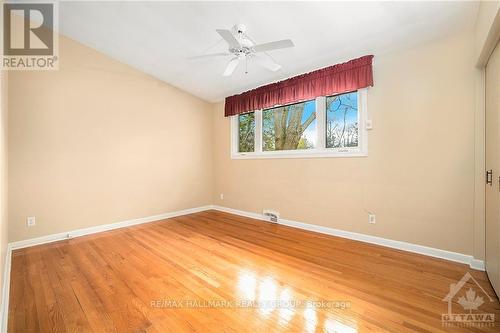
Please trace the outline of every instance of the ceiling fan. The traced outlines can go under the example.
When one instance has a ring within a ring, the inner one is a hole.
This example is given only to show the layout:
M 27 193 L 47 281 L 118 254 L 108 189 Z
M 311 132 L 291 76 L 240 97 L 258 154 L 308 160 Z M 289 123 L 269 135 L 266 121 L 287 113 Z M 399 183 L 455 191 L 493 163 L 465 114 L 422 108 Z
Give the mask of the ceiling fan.
M 228 45 L 228 52 L 208 54 L 189 58 L 190 59 L 196 59 L 217 57 L 232 56 L 222 76 L 231 76 L 239 64 L 244 61 L 247 67 L 248 60 L 254 60 L 259 65 L 272 71 L 278 71 L 282 66 L 278 64 L 265 52 L 274 50 L 293 47 L 294 45 L 290 39 L 276 41 L 260 44 L 256 44 L 246 33 L 246 26 L 242 24 L 238 24 L 232 28 L 234 32 L 224 29 L 216 29 L 216 31 Z

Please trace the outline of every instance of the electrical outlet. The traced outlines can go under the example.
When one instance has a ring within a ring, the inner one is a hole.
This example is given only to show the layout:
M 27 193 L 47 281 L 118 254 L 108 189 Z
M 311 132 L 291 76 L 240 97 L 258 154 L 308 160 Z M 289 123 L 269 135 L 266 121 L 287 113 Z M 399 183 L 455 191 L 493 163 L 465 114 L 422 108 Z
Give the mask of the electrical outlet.
M 222 192 L 220 195 L 220 200 L 224 200 L 224 195 Z
M 28 227 L 32 227 L 36 225 L 36 217 L 27 217 L 26 222 L 26 226 Z
M 376 222 L 376 218 L 375 214 L 368 214 L 368 223 L 373 224 L 377 223 Z

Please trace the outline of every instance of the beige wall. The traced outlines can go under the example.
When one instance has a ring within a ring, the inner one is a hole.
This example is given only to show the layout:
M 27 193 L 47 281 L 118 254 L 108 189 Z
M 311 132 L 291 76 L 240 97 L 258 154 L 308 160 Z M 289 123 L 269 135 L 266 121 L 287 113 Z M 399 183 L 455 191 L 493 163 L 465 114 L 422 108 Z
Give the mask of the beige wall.
M 60 71 L 41 72 L 11 72 L 9 82 L 9 240 L 13 241 L 184 209 L 210 204 L 212 200 L 212 105 L 66 38 L 60 37 Z M 27 216 L 37 216 L 36 227 L 26 228 L 25 223 Z
M 473 34 L 469 32 L 407 50 L 374 57 L 374 86 L 368 92 L 368 108 L 375 128 L 369 132 L 369 156 L 365 158 L 230 160 L 230 120 L 223 117 L 223 104 L 215 105 L 214 117 L 215 177 L 214 204 L 259 213 L 265 208 L 279 210 L 283 218 L 419 244 L 473 255 L 474 149 L 475 86 Z M 367 210 L 377 215 L 377 225 L 368 224 Z M 224 193 L 224 200 L 220 200 L 220 193 Z
M 500 26 L 500 21 L 498 17 L 500 14 L 500 1 L 487 1 L 481 0 L 480 3 L 475 25 L 475 43 L 474 41 L 475 56 L 479 65 L 485 66 L 489 56 L 494 49 L 500 33 L 499 24 Z M 492 27 L 496 24 L 497 25 L 493 30 Z
M 6 71 L 0 71 L 0 149 L 0 286 L 3 286 L 5 262 L 7 253 L 8 233 L 7 208 L 7 85 L 8 75 Z M 3 293 L 4 290 L 0 287 L 0 293 Z M 3 294 L 1 298 L 3 301 Z M 3 303 L 1 309 L 3 310 Z

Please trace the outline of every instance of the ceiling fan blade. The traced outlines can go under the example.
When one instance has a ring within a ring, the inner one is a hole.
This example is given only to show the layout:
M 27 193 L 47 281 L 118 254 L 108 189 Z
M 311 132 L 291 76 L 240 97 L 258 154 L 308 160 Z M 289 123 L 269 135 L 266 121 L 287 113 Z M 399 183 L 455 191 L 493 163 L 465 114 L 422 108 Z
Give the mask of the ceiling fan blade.
M 234 71 L 238 65 L 239 63 L 239 58 L 233 58 L 229 63 L 226 68 L 223 74 L 223 76 L 231 76 Z
M 230 30 L 220 29 L 216 29 L 217 33 L 228 43 L 230 48 L 232 49 L 236 48 L 236 49 L 241 47 L 241 46 L 239 42 L 236 38 L 231 32 Z
M 275 62 L 270 58 L 268 56 L 254 55 L 253 58 L 254 58 L 256 63 L 263 67 L 268 69 L 274 72 L 279 70 L 280 68 L 281 70 L 281 65 L 280 65 Z
M 253 48 L 255 52 L 261 52 L 270 51 L 274 50 L 279 49 L 294 47 L 294 46 L 293 42 L 289 39 L 277 41 L 261 44 L 255 45 Z
M 186 58 L 190 60 L 198 59 L 209 58 L 216 57 L 227 56 L 232 55 L 229 53 L 215 53 L 211 54 L 208 54 L 196 56 Z

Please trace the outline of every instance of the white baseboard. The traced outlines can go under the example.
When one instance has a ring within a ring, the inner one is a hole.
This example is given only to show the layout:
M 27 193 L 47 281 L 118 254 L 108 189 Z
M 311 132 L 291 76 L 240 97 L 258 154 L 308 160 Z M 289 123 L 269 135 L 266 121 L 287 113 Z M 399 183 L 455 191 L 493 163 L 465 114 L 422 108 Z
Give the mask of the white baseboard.
M 475 259 L 473 256 L 425 246 L 401 241 L 394 240 L 358 233 L 322 226 L 304 223 L 280 218 L 278 222 L 280 224 L 292 227 L 315 232 L 364 242 L 379 245 L 396 249 L 429 256 L 452 261 L 469 265 L 473 269 L 485 271 L 485 268 L 483 260 Z M 213 209 L 237 215 L 266 221 L 261 214 L 238 210 L 221 206 L 214 205 Z
M 211 205 L 199 207 L 151 216 L 123 221 L 114 223 L 101 225 L 54 234 L 44 236 L 10 243 L 11 249 L 14 250 L 58 241 L 96 233 L 141 224 L 152 222 L 174 217 L 195 213 L 212 209 Z
M 486 270 L 484 261 L 483 260 L 475 259 L 477 258 L 472 258 L 472 259 L 469 265 L 470 265 L 470 267 L 477 270 L 484 271 Z

